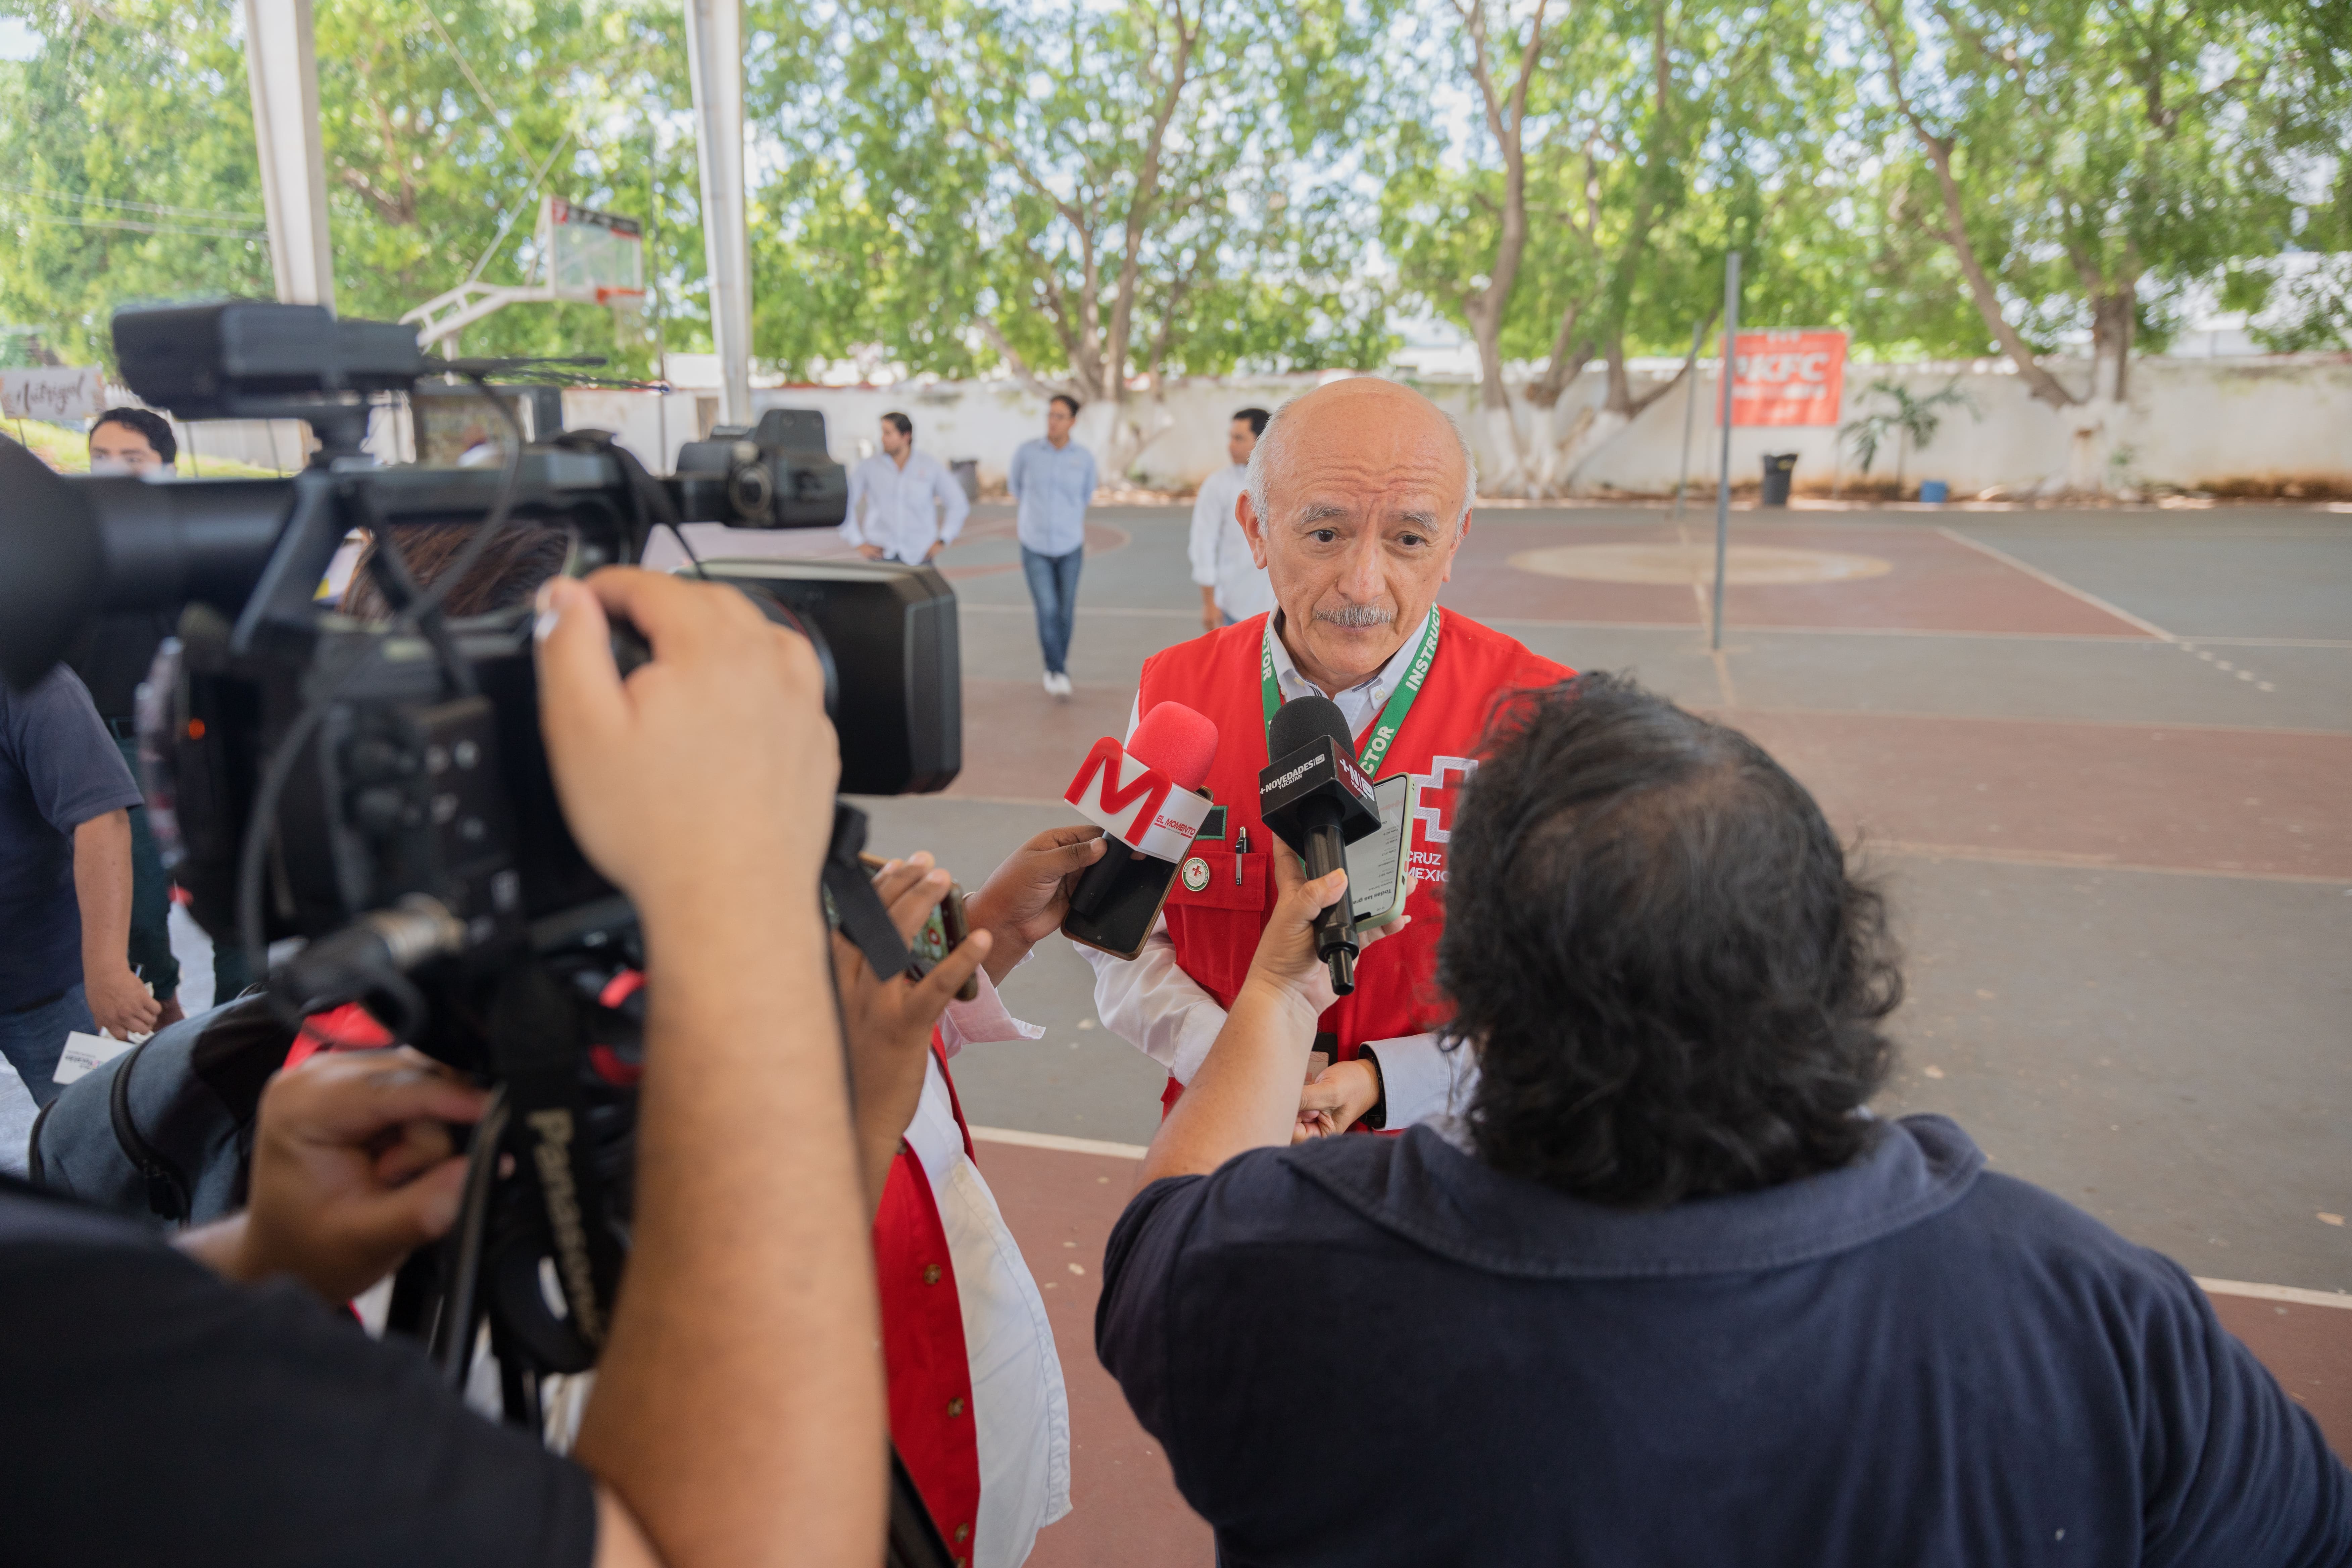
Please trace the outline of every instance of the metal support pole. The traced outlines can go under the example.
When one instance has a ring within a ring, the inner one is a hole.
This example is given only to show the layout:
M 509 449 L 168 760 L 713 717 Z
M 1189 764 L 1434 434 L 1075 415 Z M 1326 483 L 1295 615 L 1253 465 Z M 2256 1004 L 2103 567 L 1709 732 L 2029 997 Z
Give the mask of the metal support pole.
M 1690 358 L 1689 385 L 1686 391 L 1685 429 L 1683 435 L 1680 466 L 1673 513 L 1678 522 L 1683 514 L 1698 391 L 1696 367 L 1706 322 L 1695 321 Z
M 335 301 L 327 214 L 311 0 L 244 0 L 247 59 L 269 249 L 279 301 L 317 304 L 333 310 Z
M 684 0 L 692 89 L 698 129 L 698 147 L 713 332 L 722 374 L 722 416 L 727 424 L 744 426 L 753 423 L 750 379 L 751 301 L 744 177 L 742 0 Z
M 1733 383 L 1735 371 L 1740 280 L 1740 254 L 1735 250 L 1727 256 L 1720 377 L 1721 458 L 1717 509 L 1717 533 L 1711 648 L 1720 650 L 1722 643 L 1730 479 L 1730 454 L 1733 422 Z

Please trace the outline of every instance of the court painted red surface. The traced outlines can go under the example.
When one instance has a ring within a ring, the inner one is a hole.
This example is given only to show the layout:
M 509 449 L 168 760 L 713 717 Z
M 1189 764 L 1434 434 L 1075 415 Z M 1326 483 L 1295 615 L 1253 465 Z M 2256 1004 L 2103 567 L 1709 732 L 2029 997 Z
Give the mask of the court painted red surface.
M 1768 749 L 1811 789 L 1843 832 L 1913 845 L 2169 868 L 2352 879 L 2352 815 L 2345 811 L 2346 780 L 2352 780 L 2352 735 L 2226 728 L 2165 727 L 1872 713 L 1791 712 L 1742 709 L 1724 716 Z
M 1732 535 L 1741 544 L 1869 556 L 1887 563 L 1892 570 L 1874 577 L 1811 584 L 1729 586 L 1726 595 L 1726 624 L 1742 628 L 1901 629 L 1979 633 L 2147 637 L 2141 627 L 1942 531 L 1920 528 L 1759 521 L 1743 513 Z M 1706 601 L 1689 584 L 1634 584 L 1578 581 L 1523 571 L 1510 563 L 1515 554 L 1566 545 L 1670 543 L 1687 537 L 1701 563 L 1711 562 L 1712 521 L 1692 517 L 1680 531 L 1667 523 L 1637 528 L 1574 528 L 1504 512 L 1479 516 L 1458 560 L 1445 601 L 1480 616 L 1697 626 L 1706 624 Z

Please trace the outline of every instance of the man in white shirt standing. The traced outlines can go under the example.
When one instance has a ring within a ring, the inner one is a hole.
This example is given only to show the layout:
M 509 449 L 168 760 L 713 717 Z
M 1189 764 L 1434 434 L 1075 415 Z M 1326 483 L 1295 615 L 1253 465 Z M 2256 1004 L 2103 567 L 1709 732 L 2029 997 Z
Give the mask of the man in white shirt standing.
M 958 536 L 971 509 L 961 486 L 938 459 L 915 452 L 912 422 L 903 412 L 885 413 L 879 425 L 882 451 L 849 469 L 847 511 L 840 532 L 866 559 L 926 564 Z
M 1236 507 L 1246 487 L 1247 465 L 1271 415 L 1262 407 L 1246 407 L 1232 416 L 1228 441 L 1229 466 L 1209 476 L 1201 485 L 1192 515 L 1188 552 L 1194 583 L 1202 589 L 1202 628 L 1209 632 L 1275 608 L 1275 599 L 1266 569 L 1257 563 L 1237 519 Z

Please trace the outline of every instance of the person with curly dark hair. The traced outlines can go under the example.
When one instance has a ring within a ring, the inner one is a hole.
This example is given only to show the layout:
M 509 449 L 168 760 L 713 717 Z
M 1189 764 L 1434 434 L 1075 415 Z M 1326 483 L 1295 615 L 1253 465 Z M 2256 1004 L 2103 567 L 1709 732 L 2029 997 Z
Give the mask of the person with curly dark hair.
M 1452 829 L 1438 978 L 1450 997 L 1466 1115 L 1389 1136 L 1292 1140 L 1323 980 L 1308 935 L 1314 909 L 1342 895 L 1343 874 L 1307 885 L 1286 856 L 1283 897 L 1223 1029 L 1144 1159 L 1144 1185 L 1112 1235 L 1097 1321 L 1097 1349 L 1230 1563 L 1805 1564 L 1823 1568 L 2028 1563 L 2315 1565 L 2352 1561 L 2352 1475 L 2181 1269 L 2036 1187 L 1993 1172 L 1963 1131 L 1941 1116 L 1874 1117 L 1902 983 L 1885 910 L 1804 789 L 1756 744 L 1616 677 L 1591 676 L 1504 700 Z

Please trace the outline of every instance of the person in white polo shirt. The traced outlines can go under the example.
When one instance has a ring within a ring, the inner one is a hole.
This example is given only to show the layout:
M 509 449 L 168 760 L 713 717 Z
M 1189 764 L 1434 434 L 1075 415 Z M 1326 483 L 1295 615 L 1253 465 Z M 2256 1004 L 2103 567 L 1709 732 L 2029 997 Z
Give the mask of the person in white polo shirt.
M 1229 466 L 1210 475 L 1201 485 L 1192 515 L 1188 552 L 1193 580 L 1202 591 L 1202 629 L 1211 632 L 1276 607 L 1267 569 L 1256 560 L 1236 518 L 1236 506 L 1245 488 L 1249 460 L 1271 416 L 1265 408 L 1246 406 L 1231 416 L 1228 439 Z
M 915 451 L 912 422 L 906 414 L 893 411 L 880 420 L 881 451 L 849 469 L 847 513 L 841 526 L 842 535 L 867 559 L 927 563 L 957 537 L 970 511 L 970 502 L 960 484 L 940 461 Z

